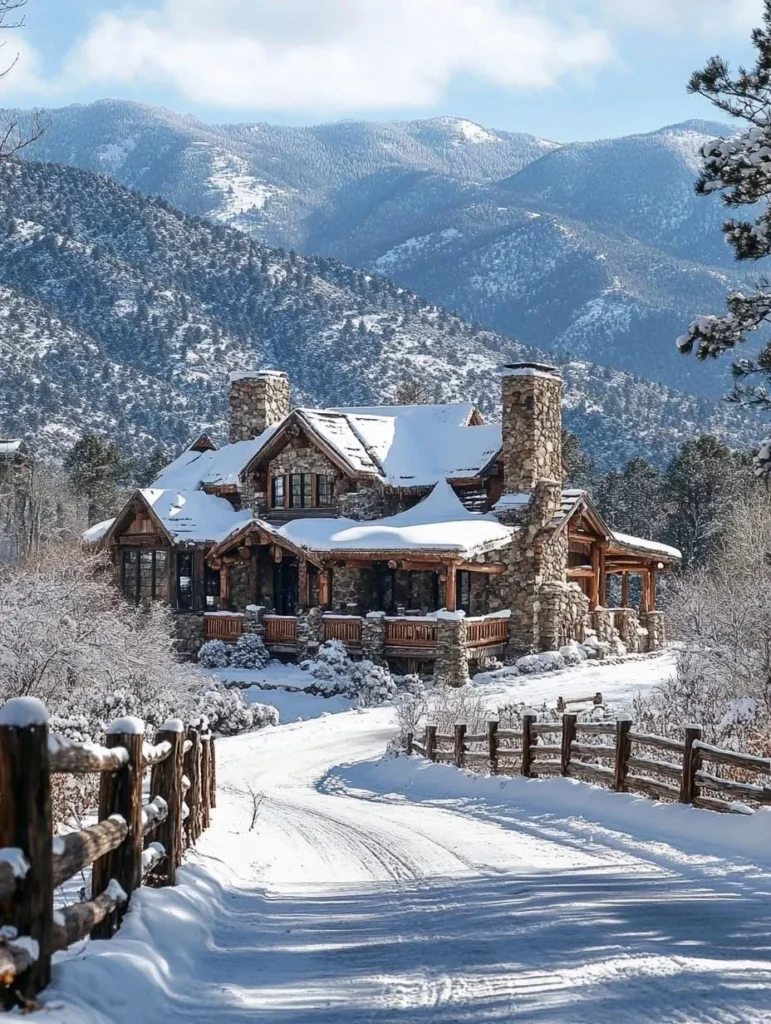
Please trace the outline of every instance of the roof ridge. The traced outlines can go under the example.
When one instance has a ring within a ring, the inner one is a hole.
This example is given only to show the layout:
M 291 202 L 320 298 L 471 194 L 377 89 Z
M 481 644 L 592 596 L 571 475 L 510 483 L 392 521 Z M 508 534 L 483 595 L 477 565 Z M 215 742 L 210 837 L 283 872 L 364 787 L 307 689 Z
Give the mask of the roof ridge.
M 353 425 L 351 414 L 347 413 L 342 414 L 349 426 L 353 434 L 357 438 L 377 469 L 380 476 L 385 477 L 385 471 L 380 459 L 371 446 L 366 441 L 357 428 Z

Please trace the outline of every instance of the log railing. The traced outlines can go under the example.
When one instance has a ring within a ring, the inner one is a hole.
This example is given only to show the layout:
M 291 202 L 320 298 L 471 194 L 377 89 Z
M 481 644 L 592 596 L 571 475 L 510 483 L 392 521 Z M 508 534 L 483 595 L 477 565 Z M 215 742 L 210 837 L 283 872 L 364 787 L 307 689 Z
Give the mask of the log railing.
M 235 642 L 243 635 L 244 616 L 236 613 L 226 615 L 213 613 L 204 614 L 204 637 L 206 641 L 218 639 L 227 642 Z
M 266 645 L 297 644 L 297 619 L 292 616 L 284 616 L 266 615 L 264 619 L 265 627 L 265 641 Z
M 406 740 L 407 752 L 461 767 L 498 774 L 519 774 L 530 778 L 571 777 L 624 792 L 638 793 L 659 800 L 668 800 L 722 812 L 751 814 L 753 806 L 771 805 L 771 785 L 764 784 L 771 773 L 771 760 L 702 743 L 700 727 L 686 727 L 682 741 L 633 731 L 629 716 L 606 722 L 579 722 L 576 714 L 565 712 L 558 721 L 538 721 L 534 712 L 523 714 L 521 728 L 514 730 L 500 729 L 498 721 L 488 721 L 484 731 L 471 735 L 464 724 L 455 725 L 453 733 L 439 733 L 436 726 L 428 725 L 420 741 L 409 733 Z M 739 778 L 725 778 L 706 764 L 730 767 Z M 761 775 L 761 780 L 747 780 L 751 775 Z
M 507 643 L 509 638 L 509 619 L 505 617 L 485 617 L 481 618 L 467 618 L 467 645 L 472 647 L 490 645 L 498 645 Z
M 0 922 L 5 937 L 0 945 L 0 989 L 4 1008 L 33 1006 L 36 995 L 50 982 L 52 954 L 88 936 L 107 939 L 115 933 L 129 905 L 132 892 L 144 884 L 159 886 L 174 884 L 183 849 L 183 820 L 187 845 L 194 843 L 209 820 L 210 807 L 214 805 L 214 743 L 205 720 L 187 731 L 179 719 L 170 720 L 156 733 L 154 745 L 144 742 L 144 723 L 134 718 L 119 719 L 108 729 L 105 746 L 74 743 L 49 734 L 47 709 L 32 697 L 9 700 L 0 711 Z M 51 776 L 58 773 L 99 774 L 99 823 L 61 837 L 52 835 Z M 92 865 L 91 898 L 54 911 L 54 889 Z M 184 798 L 183 759 L 192 754 L 195 761 L 189 767 L 200 783 Z M 149 768 L 151 800 L 142 806 L 144 778 Z
M 348 616 L 342 617 L 327 616 L 323 617 L 324 631 L 324 640 L 338 639 L 353 647 L 360 647 L 362 642 L 362 618 Z
M 415 621 L 408 619 L 386 619 L 386 637 L 385 642 L 387 647 L 435 648 L 437 644 L 437 628 L 435 622 Z

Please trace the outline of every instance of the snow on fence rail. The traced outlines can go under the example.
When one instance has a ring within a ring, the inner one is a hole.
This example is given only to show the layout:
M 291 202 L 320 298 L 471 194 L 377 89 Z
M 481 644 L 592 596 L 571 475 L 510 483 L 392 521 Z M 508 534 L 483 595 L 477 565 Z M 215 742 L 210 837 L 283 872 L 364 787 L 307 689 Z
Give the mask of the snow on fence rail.
M 420 742 L 411 733 L 406 736 L 406 752 L 473 770 L 523 775 L 530 778 L 564 776 L 611 787 L 619 792 L 635 792 L 655 799 L 672 800 L 711 810 L 732 813 L 753 813 L 749 804 L 771 805 L 771 787 L 747 778 L 752 775 L 771 776 L 771 760 L 704 744 L 700 726 L 686 727 L 682 741 L 633 731 L 631 718 L 622 717 L 614 722 L 579 722 L 576 713 L 564 713 L 558 721 L 539 721 L 534 713 L 523 714 L 521 730 L 501 730 L 496 720 L 487 721 L 485 733 L 470 734 L 465 724 L 457 724 L 452 735 L 438 733 L 436 726 L 428 725 Z M 735 778 L 729 778 L 705 767 L 705 763 L 731 768 Z
M 8 701 L 0 710 L 0 976 L 3 1008 L 33 1007 L 35 996 L 49 984 L 52 954 L 88 936 L 108 939 L 118 930 L 133 891 L 146 883 L 157 887 L 174 884 L 184 847 L 194 843 L 209 823 L 210 809 L 216 804 L 215 750 L 206 719 L 187 729 L 179 719 L 169 720 L 156 734 L 154 746 L 144 742 L 144 723 L 134 718 L 119 719 L 108 730 L 105 746 L 74 743 L 49 733 L 47 712 L 40 702 L 26 697 Z M 99 773 L 99 823 L 61 837 L 52 835 L 51 775 Z M 92 898 L 54 911 L 53 890 L 92 864 Z M 142 806 L 143 780 L 149 768 L 151 801 Z

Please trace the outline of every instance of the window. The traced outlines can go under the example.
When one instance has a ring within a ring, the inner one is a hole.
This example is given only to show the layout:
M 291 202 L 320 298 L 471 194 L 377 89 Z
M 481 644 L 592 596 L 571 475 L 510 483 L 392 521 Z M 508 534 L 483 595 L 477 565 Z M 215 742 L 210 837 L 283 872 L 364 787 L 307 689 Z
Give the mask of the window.
M 176 594 L 177 608 L 184 611 L 191 610 L 193 606 L 193 553 L 179 553 L 177 557 L 176 576 Z
M 302 473 L 290 474 L 290 508 L 301 508 L 312 507 L 313 501 L 312 474 Z
M 464 611 L 467 615 L 470 614 L 471 594 L 471 573 L 468 571 L 459 571 L 456 578 L 457 596 L 457 604 L 458 610 Z
M 165 597 L 167 577 L 167 551 L 163 549 L 128 548 L 121 551 L 121 589 L 126 600 L 138 604 L 143 600 L 157 600 Z
M 319 507 L 331 507 L 334 503 L 334 477 L 325 475 L 318 475 L 318 503 Z
M 285 476 L 272 477 L 271 492 L 271 504 L 273 508 L 283 508 L 285 503 Z
M 220 587 L 220 572 L 207 565 L 205 568 L 205 605 L 207 610 L 213 611 L 219 609 Z

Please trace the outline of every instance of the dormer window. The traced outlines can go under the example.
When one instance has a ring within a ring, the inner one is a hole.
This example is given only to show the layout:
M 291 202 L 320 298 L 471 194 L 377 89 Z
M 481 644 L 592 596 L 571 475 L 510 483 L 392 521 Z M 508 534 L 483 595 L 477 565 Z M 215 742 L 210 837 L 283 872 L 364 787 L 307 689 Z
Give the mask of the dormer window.
M 274 509 L 297 509 L 328 508 L 334 507 L 335 495 L 335 477 L 331 475 L 308 473 L 291 473 L 291 474 L 271 476 L 270 507 Z
M 273 508 L 283 508 L 285 504 L 285 478 L 282 476 L 272 477 L 271 496 L 271 504 Z
M 295 473 L 290 475 L 290 508 L 307 508 L 313 506 L 313 497 L 312 474 L 306 473 Z

